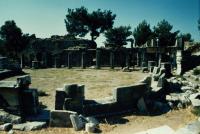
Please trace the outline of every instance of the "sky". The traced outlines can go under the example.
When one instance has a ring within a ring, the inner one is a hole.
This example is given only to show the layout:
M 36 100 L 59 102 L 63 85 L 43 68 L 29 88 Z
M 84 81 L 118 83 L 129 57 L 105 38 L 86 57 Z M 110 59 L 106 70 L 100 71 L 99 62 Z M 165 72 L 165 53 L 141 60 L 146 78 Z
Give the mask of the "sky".
M 115 22 L 114 27 L 121 26 L 121 25 L 126 26 L 130 25 L 133 31 L 136 26 L 141 22 L 145 20 L 150 24 L 152 29 L 158 22 L 164 19 L 168 21 L 173 27 L 173 31 L 179 30 L 183 33 L 191 33 L 192 37 L 195 41 L 200 41 L 200 33 L 197 27 L 197 21 L 200 17 L 199 0 L 0 0 L 0 27 L 4 24 L 5 21 L 9 20 L 13 20 L 16 22 L 17 26 L 21 28 L 23 33 L 36 34 L 36 37 L 43 38 L 48 38 L 52 35 L 63 35 L 67 34 L 67 33 L 64 21 L 65 17 L 68 8 L 78 8 L 82 6 L 88 8 L 89 12 L 96 10 L 99 8 L 103 10 L 110 10 L 117 15 Z M 102 34 L 96 41 L 98 46 L 102 46 L 105 39 Z M 85 37 L 89 39 L 89 35 Z

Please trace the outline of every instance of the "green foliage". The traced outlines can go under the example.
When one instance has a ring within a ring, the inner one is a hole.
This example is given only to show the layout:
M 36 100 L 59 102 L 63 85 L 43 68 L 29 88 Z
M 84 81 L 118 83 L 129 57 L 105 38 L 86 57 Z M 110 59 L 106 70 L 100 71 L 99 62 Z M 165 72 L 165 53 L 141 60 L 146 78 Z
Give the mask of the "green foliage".
M 3 43 L 5 47 L 6 53 L 7 56 L 11 56 L 11 57 L 16 59 L 19 55 L 21 53 L 25 50 L 30 41 L 31 37 L 35 35 L 30 36 L 27 34 L 23 34 L 20 28 L 18 27 L 17 27 L 16 23 L 12 20 L 10 21 L 6 21 L 4 25 L 2 27 L 1 25 L 0 32 L 0 36 L 2 40 L 3 38 L 4 43 Z
M 68 13 L 67 13 L 65 21 L 66 27 L 67 30 L 70 35 L 83 37 L 84 36 L 90 31 L 91 39 L 94 40 L 98 37 L 99 37 L 100 33 L 102 33 L 106 30 L 112 28 L 113 24 L 114 24 L 114 20 L 116 16 L 114 13 L 114 16 L 110 10 L 105 10 L 103 11 L 99 9 L 90 13 L 89 13 L 85 7 L 81 7 L 81 8 L 72 9 L 68 9 Z
M 87 24 L 88 16 L 88 12 L 86 8 L 84 7 L 80 7 L 82 8 L 70 9 L 68 7 L 68 12 L 66 16 L 65 22 L 66 26 L 66 29 L 70 35 L 74 36 L 78 36 L 82 37 L 86 35 L 88 33 L 88 29 L 86 25 Z
M 134 30 L 133 33 L 133 35 L 135 39 L 135 44 L 139 46 L 140 46 L 144 44 L 149 40 L 152 38 L 152 32 L 150 28 L 150 25 L 148 24 L 147 23 L 144 19 Z
M 193 70 L 193 74 L 196 75 L 200 75 L 200 69 L 196 68 Z
M 198 116 L 200 116 L 200 107 L 194 107 L 191 112 L 195 115 Z
M 22 33 L 21 29 L 17 27 L 15 22 L 13 20 L 11 21 L 6 21 L 4 25 L 2 27 L 1 25 L 0 34 L 1 38 L 5 41 L 5 47 L 7 51 L 11 53 L 12 51 L 13 56 L 16 56 L 19 51 L 20 53 L 23 49 L 24 47 L 24 43 L 23 45 L 21 41 L 22 39 Z
M 154 37 L 158 37 L 159 41 L 159 46 L 171 46 L 175 44 L 175 41 L 177 36 L 179 32 L 180 31 L 171 32 L 173 27 L 168 21 L 164 20 L 160 21 L 157 25 L 157 26 L 154 27 Z
M 192 42 L 194 40 L 191 38 L 191 34 L 190 33 L 186 33 L 184 34 L 180 34 L 180 36 L 183 40 L 183 42 L 187 41 Z
M 107 30 L 104 35 L 105 35 L 106 39 L 106 42 L 104 43 L 108 44 L 107 46 L 111 47 L 115 47 L 119 48 L 122 47 L 122 46 L 127 44 L 127 38 L 132 34 L 131 29 L 131 27 L 129 26 L 119 26 L 121 27 L 116 27 L 112 29 Z

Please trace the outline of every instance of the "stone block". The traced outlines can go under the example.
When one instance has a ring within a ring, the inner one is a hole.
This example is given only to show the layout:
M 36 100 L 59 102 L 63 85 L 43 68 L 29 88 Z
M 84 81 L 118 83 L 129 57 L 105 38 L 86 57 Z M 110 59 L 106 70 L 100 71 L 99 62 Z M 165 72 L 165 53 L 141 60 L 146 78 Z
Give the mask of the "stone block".
M 23 95 L 22 100 L 22 109 L 25 115 L 34 115 L 38 114 L 39 110 L 39 106 L 38 93 L 37 89 L 30 88 L 32 89 L 24 90 L 22 93 L 22 97 Z
M 147 76 L 143 79 L 138 82 L 142 83 L 146 83 L 149 88 L 151 85 L 152 80 L 152 76 L 148 75 L 150 76 Z
M 65 91 L 68 98 L 75 98 L 77 95 L 77 91 L 78 85 L 76 84 L 64 84 L 64 89 L 63 90 Z
M 70 118 L 71 113 L 72 114 L 76 114 L 76 112 L 63 110 L 52 110 L 50 113 L 50 127 L 70 127 L 72 126 Z
M 0 131 L 8 131 L 12 129 L 13 125 L 10 123 L 6 123 L 2 125 L 0 125 Z
M 167 81 L 166 80 L 166 74 L 164 72 L 159 78 L 158 80 L 157 87 L 164 87 L 165 86 Z
M 127 105 L 132 104 L 136 104 L 139 98 L 140 98 L 147 92 L 148 88 L 147 89 L 147 84 L 143 83 L 139 83 L 134 85 L 129 86 L 119 87 L 115 89 L 114 88 L 113 94 L 114 98 L 117 102 L 118 103 L 123 103 L 124 105 L 127 104 Z
M 77 131 L 81 130 L 84 126 L 84 124 L 77 114 L 71 114 L 70 117 L 71 122 L 74 129 Z
M 10 114 L 2 110 L 0 110 L 0 122 L 7 123 L 18 124 L 22 122 L 22 118 L 19 116 Z
M 64 102 L 66 97 L 66 93 L 62 88 L 58 88 L 57 90 L 56 88 L 55 102 L 55 110 L 62 110 L 64 105 Z
M 64 104 L 64 108 L 65 110 L 76 111 L 76 112 L 81 113 L 82 111 L 83 105 L 83 101 L 78 99 L 66 98 L 65 99 Z
M 160 70 L 160 68 L 158 67 L 154 67 L 153 72 L 153 74 L 158 74 Z
M 95 128 L 96 128 L 95 124 L 91 123 L 86 123 L 85 127 L 85 131 L 89 133 L 94 133 L 95 132 Z
M 143 97 L 139 99 L 137 104 L 138 110 L 141 112 L 139 113 L 147 114 L 148 112 L 148 110 Z
M 46 122 L 39 122 L 33 121 L 35 122 L 28 122 L 20 124 L 14 125 L 13 128 L 14 130 L 29 131 L 39 130 L 45 127 L 46 127 Z
M 24 86 L 27 87 L 30 83 L 31 85 L 31 77 L 28 75 L 24 75 L 26 76 L 21 76 L 17 78 L 17 84 L 20 88 L 21 86 L 24 87 Z

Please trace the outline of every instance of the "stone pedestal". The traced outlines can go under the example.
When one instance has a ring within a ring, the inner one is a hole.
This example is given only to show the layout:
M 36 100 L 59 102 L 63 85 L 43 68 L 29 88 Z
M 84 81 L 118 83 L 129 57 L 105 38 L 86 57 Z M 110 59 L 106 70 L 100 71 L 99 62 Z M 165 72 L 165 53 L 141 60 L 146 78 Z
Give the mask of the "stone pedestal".
M 157 66 L 156 65 L 156 61 L 148 61 L 148 69 L 151 73 L 153 71 L 153 67 Z
M 101 51 L 97 49 L 96 52 L 96 69 L 100 69 L 101 67 L 101 63 L 100 65 L 101 60 L 100 62 Z
M 39 61 L 32 61 L 32 68 L 34 69 L 38 69 L 39 67 Z
M 86 59 L 87 61 L 86 56 L 86 52 L 82 52 L 81 63 L 82 70 L 83 69 L 87 68 L 86 67 Z

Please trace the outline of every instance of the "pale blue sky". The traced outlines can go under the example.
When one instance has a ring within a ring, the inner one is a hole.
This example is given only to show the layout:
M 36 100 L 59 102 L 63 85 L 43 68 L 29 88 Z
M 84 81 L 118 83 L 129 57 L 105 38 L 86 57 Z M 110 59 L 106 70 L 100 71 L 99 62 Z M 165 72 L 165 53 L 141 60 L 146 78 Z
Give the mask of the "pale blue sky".
M 3 25 L 6 20 L 14 20 L 24 33 L 36 34 L 37 37 L 49 37 L 52 35 L 62 35 L 67 34 L 64 21 L 66 13 L 68 8 L 77 8 L 83 6 L 89 9 L 89 11 L 95 10 L 99 8 L 104 9 L 110 10 L 117 15 L 114 26 L 125 25 L 129 25 L 132 27 L 132 31 L 144 18 L 150 24 L 152 28 L 154 26 L 163 19 L 165 19 L 171 23 L 174 27 L 173 30 L 179 30 L 183 33 L 189 32 L 196 41 L 200 41 L 200 35 L 198 31 L 197 25 L 197 21 L 200 13 L 199 4 L 198 0 L 0 0 L 0 26 Z M 101 37 L 97 40 L 98 45 L 102 44 L 105 38 Z

